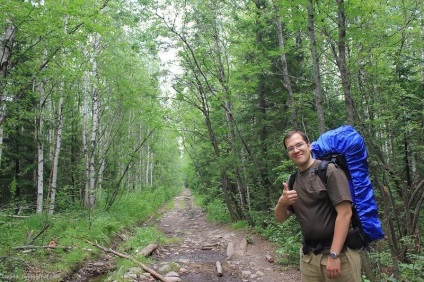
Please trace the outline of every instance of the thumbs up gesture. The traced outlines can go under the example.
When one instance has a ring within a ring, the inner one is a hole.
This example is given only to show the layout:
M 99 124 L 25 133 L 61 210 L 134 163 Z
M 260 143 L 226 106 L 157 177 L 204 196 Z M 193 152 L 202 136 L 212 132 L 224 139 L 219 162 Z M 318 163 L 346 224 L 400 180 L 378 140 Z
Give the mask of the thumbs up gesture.
M 289 190 L 288 184 L 287 183 L 283 183 L 283 192 L 278 201 L 279 203 L 284 205 L 287 206 L 291 205 L 296 202 L 296 201 L 298 197 L 297 192 L 294 190 Z

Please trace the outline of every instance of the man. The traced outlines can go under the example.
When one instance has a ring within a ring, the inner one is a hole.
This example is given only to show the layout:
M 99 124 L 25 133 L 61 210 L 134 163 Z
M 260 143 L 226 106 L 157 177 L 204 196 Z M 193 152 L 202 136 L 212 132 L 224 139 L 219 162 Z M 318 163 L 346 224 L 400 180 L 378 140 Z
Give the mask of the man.
M 312 158 L 311 145 L 306 135 L 301 131 L 289 131 L 284 138 L 284 146 L 290 159 L 296 164 L 298 171 L 293 189 L 289 190 L 288 184 L 283 182 L 283 193 L 280 197 L 274 210 L 277 221 L 284 222 L 293 212 L 300 223 L 303 239 L 300 266 L 302 281 L 307 282 L 318 282 L 322 281 L 341 282 L 352 281 L 361 282 L 360 255 L 358 251 L 347 248 L 344 244 L 350 225 L 352 214 L 351 204 L 352 200 L 350 193 L 348 181 L 344 172 L 333 164 L 329 164 L 327 171 L 327 186 L 323 183 L 315 171 L 321 161 Z

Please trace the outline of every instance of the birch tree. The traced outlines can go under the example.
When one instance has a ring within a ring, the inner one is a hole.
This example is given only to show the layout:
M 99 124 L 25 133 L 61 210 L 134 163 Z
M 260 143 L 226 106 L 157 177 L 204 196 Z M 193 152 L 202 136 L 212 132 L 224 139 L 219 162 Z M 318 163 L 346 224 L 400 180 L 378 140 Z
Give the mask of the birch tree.
M 37 160 L 38 158 L 37 167 L 37 189 L 36 212 L 37 214 L 41 214 L 43 212 L 44 194 L 44 167 L 45 163 L 44 158 L 44 119 L 46 104 L 45 85 L 45 81 L 43 81 L 37 86 L 39 95 L 39 115 L 36 119 L 36 130 L 37 152 Z M 35 80 L 33 85 L 36 85 Z
M 54 150 L 52 168 L 52 174 L 50 182 L 50 188 L 49 193 L 50 197 L 49 210 L 49 214 L 53 214 L 55 209 L 56 200 L 57 180 L 58 175 L 59 159 L 61 148 L 62 139 L 63 121 L 64 115 L 63 117 L 63 112 L 64 100 L 62 95 L 61 95 L 58 102 L 57 107 L 57 117 L 55 130 L 54 141 Z
M 84 90 L 84 122 L 83 143 L 86 162 L 86 178 L 84 196 L 84 206 L 90 209 L 94 207 L 95 203 L 95 186 L 96 180 L 95 161 L 97 141 L 99 110 L 99 104 L 98 89 L 96 84 L 97 70 L 96 53 L 99 52 L 100 42 L 100 34 L 89 35 L 89 42 L 91 47 L 85 50 L 84 54 L 91 66 L 91 70 L 87 72 L 86 80 L 84 82 L 85 85 Z M 89 113 L 89 101 L 91 105 L 91 110 Z

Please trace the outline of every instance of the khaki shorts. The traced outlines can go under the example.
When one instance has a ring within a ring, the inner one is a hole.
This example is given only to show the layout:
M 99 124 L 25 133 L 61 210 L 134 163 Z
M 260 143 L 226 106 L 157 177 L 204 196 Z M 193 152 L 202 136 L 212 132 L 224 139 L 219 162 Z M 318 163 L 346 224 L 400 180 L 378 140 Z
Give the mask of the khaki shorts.
M 316 255 L 311 252 L 305 255 L 301 252 L 300 266 L 302 282 L 361 282 L 361 260 L 360 256 L 359 251 L 347 248 L 346 252 L 340 254 L 341 266 L 341 276 L 335 279 L 330 279 L 327 277 L 326 266 L 328 255 L 326 254 L 318 254 Z

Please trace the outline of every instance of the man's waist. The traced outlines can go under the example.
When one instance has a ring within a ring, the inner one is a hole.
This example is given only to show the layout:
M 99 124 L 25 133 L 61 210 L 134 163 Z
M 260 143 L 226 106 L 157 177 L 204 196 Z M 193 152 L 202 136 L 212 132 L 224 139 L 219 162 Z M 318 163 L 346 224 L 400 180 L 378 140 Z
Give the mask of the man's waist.
M 307 254 L 311 252 L 315 254 L 329 254 L 332 243 L 332 239 L 323 239 L 319 240 L 315 239 L 309 239 L 303 238 L 302 241 L 302 250 L 303 254 Z M 343 246 L 342 253 L 346 250 L 346 246 Z
M 330 247 L 332 243 L 332 238 L 330 239 L 313 239 L 303 238 L 302 240 L 302 244 L 306 244 L 312 247 L 316 247 L 316 246 L 320 245 L 328 247 Z

